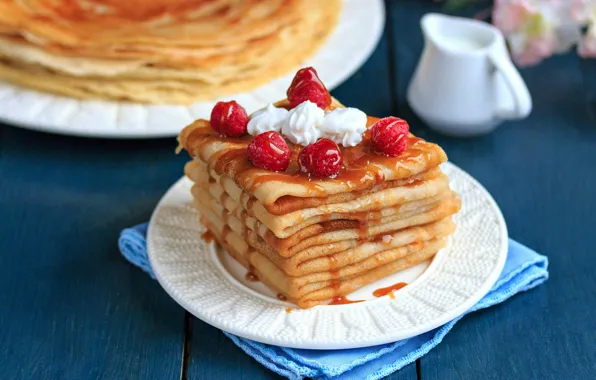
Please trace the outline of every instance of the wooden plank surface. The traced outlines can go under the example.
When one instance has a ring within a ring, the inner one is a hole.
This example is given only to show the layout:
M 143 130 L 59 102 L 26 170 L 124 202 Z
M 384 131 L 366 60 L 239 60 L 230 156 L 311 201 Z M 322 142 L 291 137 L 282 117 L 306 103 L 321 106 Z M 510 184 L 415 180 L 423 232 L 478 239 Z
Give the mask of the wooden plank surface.
M 176 141 L 115 142 L 54 136 L 0 125 L 0 359 L 3 379 L 179 379 L 181 363 L 184 311 L 170 299 L 157 283 L 122 258 L 116 245 L 120 229 L 147 220 L 157 201 L 172 182 L 179 177 L 183 161 L 172 153 Z
M 393 30 L 399 115 L 409 120 L 415 132 L 443 146 L 452 161 L 473 175 L 491 192 L 502 209 L 512 237 L 549 257 L 551 278 L 537 289 L 517 296 L 504 304 L 465 318 L 452 330 L 440 345 L 421 360 L 421 375 L 422 379 L 593 379 L 596 374 L 596 324 L 596 275 L 593 269 L 596 264 L 591 238 L 595 226 L 596 204 L 594 197 L 596 186 L 596 125 L 588 112 L 579 60 L 574 54 L 550 59 L 535 67 L 521 70 L 534 101 L 534 110 L 527 120 L 504 123 L 494 134 L 474 139 L 446 138 L 430 131 L 410 110 L 405 100 L 407 86 L 423 46 L 423 40 L 418 25 L 421 14 L 441 8 L 427 1 L 393 2 L 390 14 Z

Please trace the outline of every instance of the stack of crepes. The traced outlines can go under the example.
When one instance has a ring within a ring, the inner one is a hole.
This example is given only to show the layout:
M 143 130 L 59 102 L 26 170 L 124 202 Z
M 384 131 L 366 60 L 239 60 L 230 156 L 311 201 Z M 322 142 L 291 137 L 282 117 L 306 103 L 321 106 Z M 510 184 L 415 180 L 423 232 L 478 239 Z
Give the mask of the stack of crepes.
M 279 298 L 289 300 L 303 308 L 346 301 L 343 297 L 365 285 L 433 257 L 446 243 L 446 239 L 456 228 L 450 217 L 460 209 L 460 199 L 450 188 L 448 179 L 438 166 L 447 160 L 446 154 L 438 145 L 427 142 L 410 134 L 406 151 L 398 157 L 387 157 L 370 152 L 370 133 L 365 133 L 363 141 L 355 147 L 343 148 L 343 170 L 334 178 L 314 179 L 300 172 L 295 160 L 301 146 L 289 145 L 292 153 L 289 169 L 282 174 L 254 167 L 247 158 L 246 151 L 251 135 L 240 138 L 221 137 L 214 133 L 207 120 L 198 120 L 182 131 L 179 137 L 180 144 L 194 159 L 185 166 L 185 173 L 195 183 L 191 190 L 202 222 L 227 251 L 261 281 L 276 292 Z M 368 116 L 367 128 L 379 119 Z M 343 106 L 334 100 L 331 108 Z M 277 106 L 289 107 L 285 100 Z
M 123 100 L 145 103 L 188 104 L 250 89 L 285 74 L 315 52 L 335 26 L 341 7 L 341 0 L 38 0 L 0 0 L 0 79 L 27 87 L 82 99 L 93 98 Z

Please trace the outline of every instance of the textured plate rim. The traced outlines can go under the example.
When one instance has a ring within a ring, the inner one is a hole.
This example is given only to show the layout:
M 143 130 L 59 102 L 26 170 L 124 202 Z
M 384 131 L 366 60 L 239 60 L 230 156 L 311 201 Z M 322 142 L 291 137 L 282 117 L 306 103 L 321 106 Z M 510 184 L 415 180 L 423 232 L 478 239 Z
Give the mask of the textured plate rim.
M 126 139 L 149 139 L 173 137 L 177 135 L 182 128 L 196 118 L 206 116 L 201 112 L 196 112 L 192 109 L 212 102 L 199 102 L 189 106 L 172 106 L 178 114 L 187 112 L 191 117 L 189 122 L 171 125 L 163 122 L 164 126 L 156 129 L 146 126 L 144 128 L 115 126 L 111 129 L 101 125 L 101 121 L 95 121 L 93 114 L 83 115 L 90 110 L 97 113 L 97 107 L 102 112 L 109 113 L 110 109 L 116 107 L 116 118 L 120 117 L 120 103 L 112 101 L 92 100 L 78 100 L 71 98 L 45 93 L 6 83 L 0 80 L 0 101 L 4 102 L 8 98 L 7 93 L 12 94 L 17 103 L 21 102 L 28 103 L 33 99 L 37 99 L 37 104 L 34 112 L 30 109 L 23 108 L 22 112 L 13 113 L 13 107 L 0 107 L 0 122 L 15 127 L 31 130 L 56 134 L 93 138 Z M 384 4 L 382 0 L 374 0 L 367 3 L 366 9 L 371 12 L 366 15 L 372 20 L 379 20 L 368 24 L 372 26 L 366 40 L 354 49 L 347 45 L 343 49 L 355 51 L 354 58 L 342 66 L 341 70 L 332 70 L 334 76 L 324 79 L 328 88 L 333 90 L 354 74 L 370 57 L 381 39 L 386 17 Z M 74 102 L 80 105 L 74 115 L 83 114 L 82 119 L 72 122 L 72 113 L 69 121 L 50 122 L 44 119 L 43 111 L 53 102 L 58 102 L 65 108 Z M 316 53 L 301 64 L 306 66 L 311 65 L 318 60 L 325 60 L 320 58 L 326 49 L 332 44 L 331 37 L 336 36 L 343 22 L 346 25 L 359 21 L 351 18 L 342 19 L 328 40 Z M 268 86 L 274 86 L 284 76 L 250 91 L 231 95 L 213 100 L 252 96 Z M 126 103 L 121 107 L 142 107 L 147 114 L 155 107 L 172 107 L 168 105 L 147 105 L 136 103 Z M 357 0 L 343 0 L 342 12 L 346 9 L 355 8 L 363 5 Z M 90 128 L 89 124 L 97 123 Z M 362 17 L 362 12 L 357 14 Z
M 472 176 L 454 164 L 448 162 L 443 165 L 457 171 L 468 181 L 477 187 L 494 212 L 498 222 L 500 245 L 498 258 L 492 270 L 482 285 L 478 286 L 473 294 L 460 304 L 442 315 L 422 325 L 407 329 L 402 329 L 390 334 L 383 334 L 376 338 L 345 342 L 312 342 L 307 340 L 295 343 L 289 342 L 282 342 L 231 326 L 225 326 L 217 321 L 212 320 L 200 310 L 196 310 L 186 299 L 180 296 L 174 288 L 169 286 L 155 261 L 153 253 L 154 220 L 160 207 L 186 178 L 182 178 L 172 185 L 159 202 L 151 217 L 147 237 L 147 245 L 149 260 L 159 283 L 170 296 L 180 305 L 196 317 L 217 328 L 240 337 L 267 344 L 291 348 L 323 350 L 328 349 L 345 349 L 366 347 L 390 343 L 416 336 L 437 328 L 462 315 L 484 297 L 496 282 L 503 269 L 507 257 L 508 241 L 508 233 L 506 224 L 500 208 L 489 192 Z M 446 254 L 440 251 L 425 272 L 410 286 L 403 288 L 399 293 L 404 294 L 412 291 L 423 284 L 434 271 L 441 261 L 446 260 Z M 332 307 L 346 311 L 353 308 L 362 307 L 364 304 L 390 302 L 386 296 L 381 298 L 363 303 L 350 304 Z

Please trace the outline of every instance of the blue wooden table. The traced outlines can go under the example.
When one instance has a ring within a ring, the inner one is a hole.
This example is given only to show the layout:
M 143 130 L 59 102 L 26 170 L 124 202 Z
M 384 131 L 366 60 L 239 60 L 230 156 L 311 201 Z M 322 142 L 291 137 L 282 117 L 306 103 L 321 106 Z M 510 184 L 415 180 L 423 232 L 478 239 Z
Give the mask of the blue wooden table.
M 65 137 L 0 126 L 0 379 L 248 379 L 277 377 L 245 354 L 217 330 L 185 313 L 154 281 L 120 257 L 116 240 L 122 228 L 146 221 L 163 192 L 181 175 L 186 157 L 174 155 L 175 140 L 113 141 Z M 588 74 L 575 54 L 552 58 L 536 67 L 521 70 L 534 99 L 534 111 L 526 121 L 505 124 L 489 136 L 465 140 L 442 137 L 430 131 L 406 106 L 404 92 L 423 46 L 417 22 L 423 13 L 440 9 L 431 2 L 405 1 L 388 3 L 387 29 L 372 58 L 351 78 L 332 93 L 343 102 L 378 116 L 395 115 L 408 119 L 414 133 L 442 145 L 452 161 L 476 177 L 491 192 L 503 210 L 512 237 L 549 257 L 551 278 L 539 288 L 517 296 L 503 304 L 465 317 L 434 351 L 390 377 L 394 379 L 592 379 L 596 377 L 596 254 L 593 241 L 596 228 L 596 123 L 589 109 L 584 81 Z

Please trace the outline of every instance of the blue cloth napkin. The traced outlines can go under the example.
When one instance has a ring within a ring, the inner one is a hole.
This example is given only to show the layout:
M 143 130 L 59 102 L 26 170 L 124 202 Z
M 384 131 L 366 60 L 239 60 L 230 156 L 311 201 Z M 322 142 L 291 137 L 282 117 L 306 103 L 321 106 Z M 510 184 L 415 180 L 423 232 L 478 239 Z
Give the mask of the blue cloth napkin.
M 460 316 L 439 328 L 409 339 L 377 346 L 356 349 L 323 351 L 317 350 L 294 349 L 263 344 L 235 336 L 224 332 L 236 345 L 267 368 L 290 379 L 301 379 L 305 377 L 320 379 L 377 379 L 386 376 L 423 356 L 441 342 L 443 338 L 463 316 Z M 508 257 L 501 275 L 489 293 L 465 314 L 503 302 L 514 294 L 528 290 L 544 282 L 548 277 L 548 259 L 515 241 L 509 239 L 509 248 Z M 137 226 L 123 230 L 119 240 L 119 246 L 122 253 L 127 260 L 141 268 L 154 278 L 147 256 L 145 236 L 148 224 L 142 224 Z

